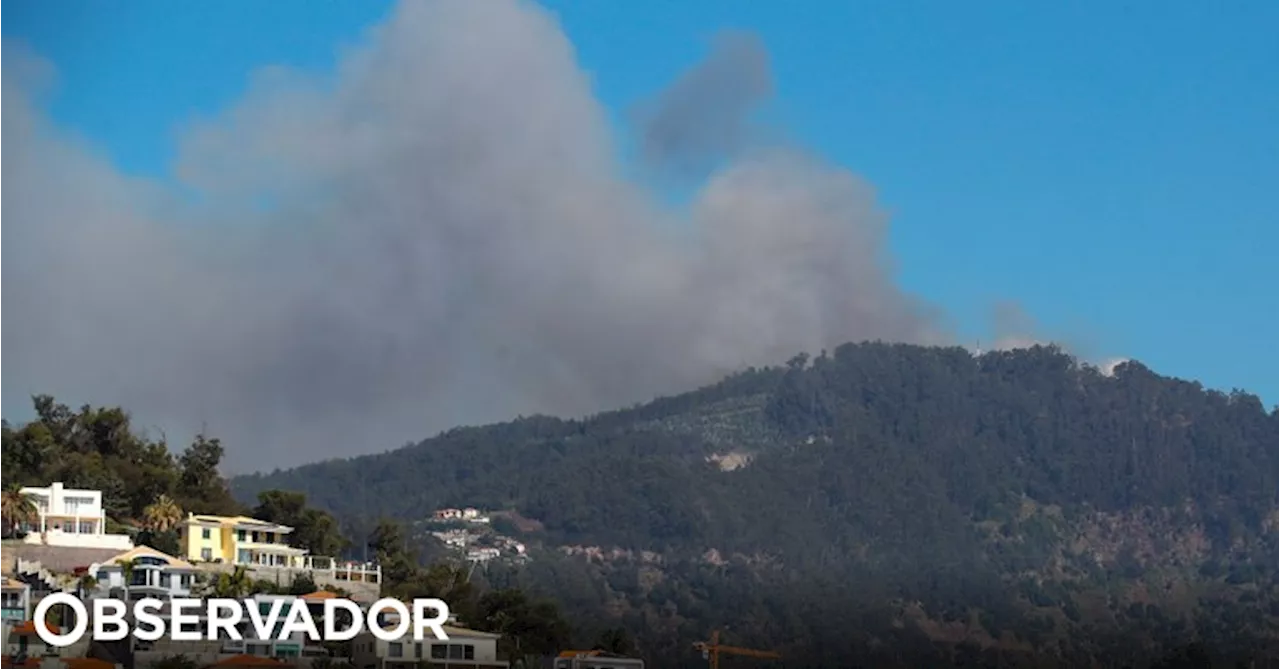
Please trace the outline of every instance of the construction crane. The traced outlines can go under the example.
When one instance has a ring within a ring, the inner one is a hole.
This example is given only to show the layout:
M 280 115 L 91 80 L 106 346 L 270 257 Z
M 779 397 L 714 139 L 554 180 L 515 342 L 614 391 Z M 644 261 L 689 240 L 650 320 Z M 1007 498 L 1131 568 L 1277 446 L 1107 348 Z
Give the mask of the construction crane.
M 719 642 L 720 637 L 719 630 L 712 631 L 710 640 L 706 642 L 696 642 L 693 647 L 702 653 L 704 658 L 709 660 L 710 669 L 719 669 L 719 660 L 721 654 L 733 655 L 763 659 L 781 659 L 781 655 L 775 652 L 724 645 Z

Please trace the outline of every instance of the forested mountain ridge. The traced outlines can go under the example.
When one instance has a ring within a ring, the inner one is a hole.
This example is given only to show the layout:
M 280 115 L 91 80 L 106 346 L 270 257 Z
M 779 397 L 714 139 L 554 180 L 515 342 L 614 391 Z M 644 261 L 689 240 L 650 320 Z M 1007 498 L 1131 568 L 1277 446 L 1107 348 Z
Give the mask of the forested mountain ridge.
M 355 528 L 382 516 L 414 521 L 445 505 L 513 510 L 544 528 L 526 538 L 545 549 L 527 568 L 493 568 L 483 579 L 546 589 L 581 620 L 606 619 L 626 625 L 653 657 L 683 658 L 691 641 L 715 626 L 728 626 L 746 642 L 788 647 L 790 656 L 910 664 L 944 653 L 954 660 L 1001 653 L 1003 662 L 1141 661 L 1189 639 L 1202 638 L 1232 651 L 1275 647 L 1277 416 L 1250 394 L 1208 391 L 1194 383 L 1161 377 L 1132 361 L 1106 374 L 1050 347 L 973 355 L 964 349 L 861 343 L 810 359 L 799 355 L 783 367 L 744 371 L 708 388 L 575 422 L 538 416 L 486 427 L 457 429 L 401 450 L 232 480 L 233 493 L 246 500 L 263 489 L 296 489 Z M 600 547 L 617 559 L 560 557 L 565 546 Z M 859 619 L 856 634 L 833 620 Z

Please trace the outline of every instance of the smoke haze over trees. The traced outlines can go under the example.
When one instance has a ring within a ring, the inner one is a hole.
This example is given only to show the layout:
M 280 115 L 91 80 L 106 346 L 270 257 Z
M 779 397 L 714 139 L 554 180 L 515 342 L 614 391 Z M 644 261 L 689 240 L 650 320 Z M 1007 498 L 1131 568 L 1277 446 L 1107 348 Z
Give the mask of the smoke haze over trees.
M 57 91 L 51 65 L 7 42 L 4 73 L 5 207 L 5 408 L 23 410 L 36 392 L 80 402 L 128 405 L 139 421 L 186 437 L 206 427 L 225 439 L 228 466 L 237 471 L 382 449 L 446 427 L 532 413 L 585 414 L 713 381 L 730 370 L 864 338 L 929 344 L 950 339 L 937 310 L 899 288 L 885 243 L 887 220 L 865 182 L 792 146 L 759 143 L 747 117 L 773 90 L 766 54 L 750 36 L 728 35 L 714 44 L 709 56 L 637 113 L 637 132 L 648 165 L 669 171 L 709 162 L 718 166 L 684 211 L 672 213 L 650 191 L 625 179 L 606 116 L 559 25 L 541 9 L 520 2 L 405 2 L 327 77 L 274 68 L 261 70 L 239 105 L 191 127 L 181 140 L 176 185 L 129 177 L 43 116 L 41 100 Z

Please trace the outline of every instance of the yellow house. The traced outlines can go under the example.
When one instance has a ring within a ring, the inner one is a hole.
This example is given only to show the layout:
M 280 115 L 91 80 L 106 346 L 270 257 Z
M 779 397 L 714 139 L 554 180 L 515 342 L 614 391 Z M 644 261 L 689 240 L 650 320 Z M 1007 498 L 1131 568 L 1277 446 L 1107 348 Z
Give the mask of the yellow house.
M 295 528 L 243 516 L 233 517 L 189 514 L 181 526 L 179 540 L 184 555 L 189 561 L 216 562 L 253 566 L 270 566 L 300 568 L 304 566 L 307 551 L 289 546 L 285 539 Z

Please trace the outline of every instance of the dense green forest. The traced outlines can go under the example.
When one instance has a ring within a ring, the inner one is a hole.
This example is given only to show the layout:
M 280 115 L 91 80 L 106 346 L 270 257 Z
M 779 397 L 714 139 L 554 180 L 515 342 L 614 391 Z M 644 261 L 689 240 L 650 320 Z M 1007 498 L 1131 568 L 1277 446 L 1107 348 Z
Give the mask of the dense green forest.
M 1195 383 L 1162 377 L 1132 361 L 1105 374 L 1049 346 L 975 356 L 963 349 L 861 343 L 773 368 L 747 370 L 708 388 L 583 420 L 530 417 L 488 427 L 459 428 L 401 450 L 235 479 L 232 490 L 243 500 L 271 488 L 301 491 L 356 532 L 367 532 L 376 518 L 422 519 L 438 507 L 467 505 L 512 512 L 523 518 L 536 558 L 525 566 L 492 566 L 475 578 L 496 587 L 513 585 L 557 598 L 578 627 L 621 626 L 632 632 L 642 652 L 668 666 L 699 662 L 688 646 L 719 626 L 735 644 L 781 649 L 793 667 L 823 661 L 911 665 L 936 661 L 1071 666 L 1087 661 L 1141 665 L 1195 640 L 1224 657 L 1274 650 L 1276 622 L 1277 413 L 1249 394 L 1212 392 Z M 570 546 L 601 548 L 594 558 L 565 554 Z
M 1205 666 L 1204 661 L 1275 663 L 1277 594 L 1277 414 L 1246 393 L 1222 394 L 1127 363 L 1107 375 L 1049 347 L 974 355 L 961 349 L 861 343 L 775 368 L 746 370 L 707 388 L 582 420 L 530 417 L 488 427 L 460 428 L 400 450 L 226 481 L 218 474 L 223 445 L 203 435 L 180 453 L 133 430 L 123 409 L 70 409 L 47 397 L 35 397 L 37 419 L 2 430 L 6 521 L 12 521 L 11 486 L 53 482 L 102 489 L 113 523 L 162 548 L 173 516 L 156 499 L 198 513 L 249 513 L 300 527 L 295 541 L 315 552 L 377 558 L 387 576 L 384 595 L 443 597 L 473 627 L 502 632 L 509 655 L 594 645 L 638 652 L 663 668 L 706 664 L 690 645 L 721 628 L 725 643 L 781 651 L 785 666 Z M 532 560 L 470 570 L 412 524 L 446 505 L 506 511 L 494 523 L 528 543 Z

